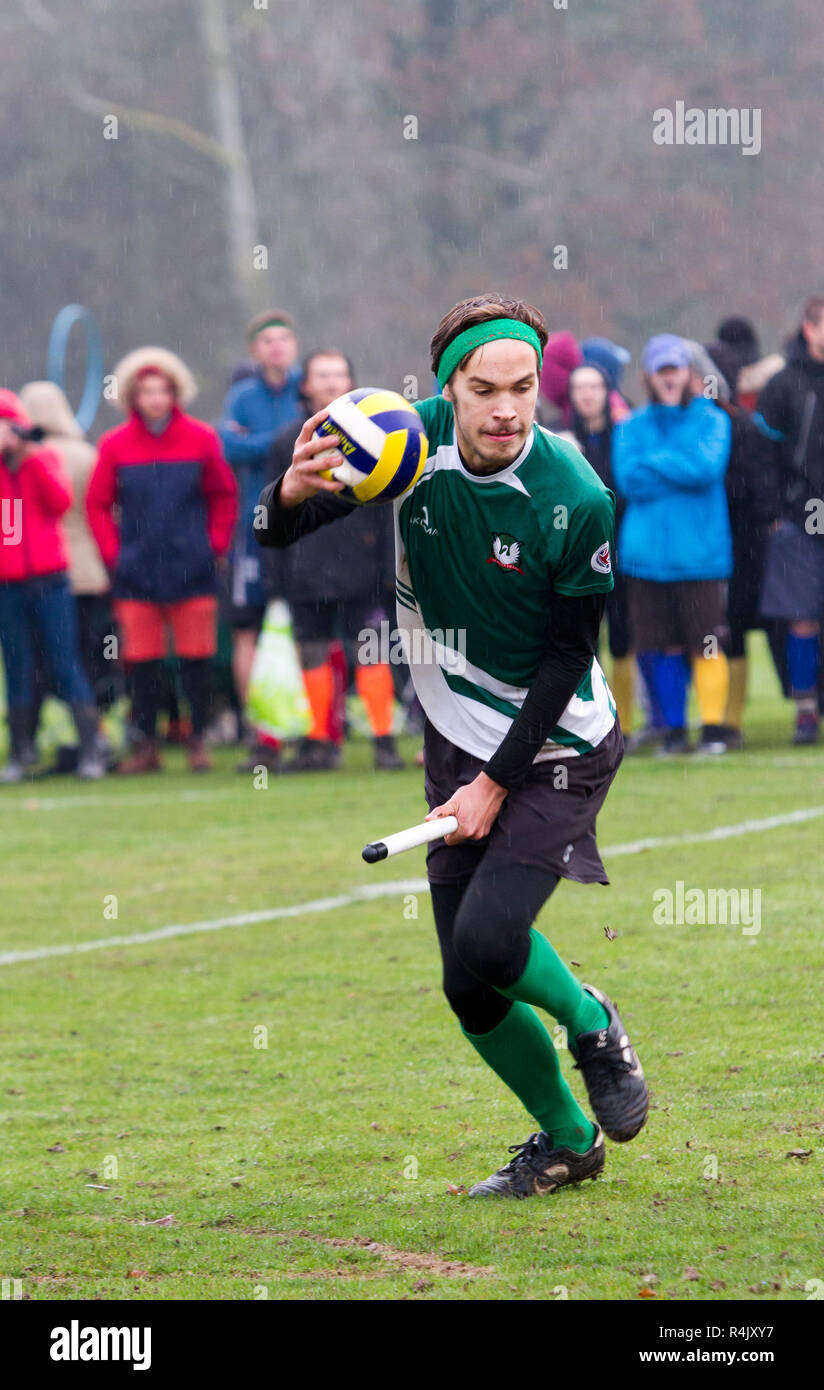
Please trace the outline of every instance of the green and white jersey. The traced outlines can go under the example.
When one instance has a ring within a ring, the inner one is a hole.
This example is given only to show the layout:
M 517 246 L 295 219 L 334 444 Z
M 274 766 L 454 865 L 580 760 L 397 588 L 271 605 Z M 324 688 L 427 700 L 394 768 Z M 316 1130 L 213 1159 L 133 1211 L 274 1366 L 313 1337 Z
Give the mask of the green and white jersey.
M 452 405 L 440 396 L 416 403 L 430 442 L 426 466 L 413 489 L 395 502 L 397 622 L 419 700 L 434 727 L 455 745 L 486 761 L 496 751 L 518 713 L 545 653 L 552 592 L 573 596 L 608 592 L 613 586 L 611 567 L 615 499 L 576 447 L 535 424 L 518 459 L 494 475 L 478 476 L 465 469 L 456 446 Z M 582 755 L 599 745 L 615 724 L 615 705 L 599 662 L 595 658 L 535 761 Z

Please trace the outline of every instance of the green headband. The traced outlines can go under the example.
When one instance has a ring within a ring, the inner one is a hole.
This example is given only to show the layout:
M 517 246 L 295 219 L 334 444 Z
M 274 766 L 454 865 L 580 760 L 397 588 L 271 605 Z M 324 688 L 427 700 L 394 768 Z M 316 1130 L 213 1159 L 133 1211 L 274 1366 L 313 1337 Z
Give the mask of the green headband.
M 529 342 L 537 354 L 539 371 L 542 363 L 542 348 L 536 329 L 518 319 L 500 318 L 483 322 L 460 333 L 445 349 L 438 364 L 437 377 L 440 387 L 444 386 L 464 357 L 488 342 L 508 338 Z
M 256 337 L 267 328 L 271 326 L 281 326 L 293 331 L 293 324 L 283 317 L 276 315 L 263 318 L 261 321 L 254 320 L 248 332 L 248 342 L 253 342 Z

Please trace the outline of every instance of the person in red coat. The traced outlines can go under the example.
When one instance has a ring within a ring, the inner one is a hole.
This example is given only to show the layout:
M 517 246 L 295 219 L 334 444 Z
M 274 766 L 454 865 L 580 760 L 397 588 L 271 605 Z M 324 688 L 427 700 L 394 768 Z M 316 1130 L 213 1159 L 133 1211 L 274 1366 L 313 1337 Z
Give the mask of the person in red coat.
M 33 426 L 15 393 L 0 389 L 0 643 L 3 655 L 11 755 L 0 773 L 1 783 L 19 782 L 37 761 L 33 740 L 34 652 L 36 643 L 47 664 L 56 693 L 72 710 L 79 737 L 78 776 L 84 780 L 99 779 L 105 771 L 98 742 L 98 717 L 93 694 L 79 655 L 75 601 L 68 582 L 69 555 L 60 520 L 72 504 L 72 486 L 60 456 L 53 450 L 27 437 Z
M 211 695 L 211 668 L 217 645 L 216 560 L 229 549 L 237 514 L 237 490 L 234 475 L 224 459 L 216 431 L 182 411 L 196 393 L 193 379 L 181 359 L 163 348 L 139 348 L 124 358 L 115 371 L 118 403 L 129 412 L 125 423 L 103 435 L 86 496 L 87 518 L 103 559 L 113 576 L 112 597 L 122 639 L 122 655 L 131 673 L 134 721 L 140 742 L 118 770 L 122 773 L 154 771 L 161 767 L 156 741 L 157 708 L 165 690 L 162 668 L 169 629 L 181 667 L 181 679 L 193 720 L 188 761 L 193 772 L 211 767 L 203 739 Z

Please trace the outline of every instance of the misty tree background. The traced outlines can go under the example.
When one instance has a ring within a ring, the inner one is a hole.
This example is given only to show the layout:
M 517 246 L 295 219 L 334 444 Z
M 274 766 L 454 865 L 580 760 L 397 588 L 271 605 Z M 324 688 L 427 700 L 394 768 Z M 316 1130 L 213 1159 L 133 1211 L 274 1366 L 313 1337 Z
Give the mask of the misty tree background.
M 341 345 L 354 356 L 361 382 L 399 388 L 414 373 L 429 391 L 427 343 L 442 312 L 463 295 L 497 287 L 538 303 L 552 327 L 615 336 L 636 353 L 649 332 L 671 330 L 707 340 L 723 312 L 752 315 L 768 347 L 780 346 L 808 293 L 824 289 L 819 232 L 824 212 L 821 0 L 677 0 L 569 0 L 565 11 L 548 0 L 151 0 L 16 0 L 0 17 L 3 54 L 0 252 L 3 284 L 0 384 L 14 387 L 44 373 L 48 332 L 57 309 L 75 300 L 91 307 L 103 329 L 107 371 L 122 352 L 142 342 L 161 342 L 184 354 L 202 384 L 197 413 L 214 418 L 231 368 L 243 355 L 243 324 L 251 311 L 277 304 L 295 313 L 303 345 Z M 653 111 L 682 99 L 689 105 L 762 109 L 762 151 L 748 158 L 736 147 L 661 147 L 652 142 Z M 112 407 L 102 403 L 94 433 L 114 422 Z M 557 245 L 568 247 L 568 269 L 552 265 Z M 253 268 L 255 247 L 265 247 L 267 268 Z

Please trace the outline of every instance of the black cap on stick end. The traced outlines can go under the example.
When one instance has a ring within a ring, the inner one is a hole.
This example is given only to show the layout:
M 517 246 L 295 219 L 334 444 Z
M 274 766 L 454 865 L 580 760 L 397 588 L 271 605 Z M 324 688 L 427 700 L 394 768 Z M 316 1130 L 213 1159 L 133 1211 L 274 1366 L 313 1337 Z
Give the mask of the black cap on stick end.
M 374 842 L 366 845 L 362 852 L 362 858 L 368 863 L 373 863 L 378 862 L 388 857 L 388 853 L 386 845 L 382 842 Z

